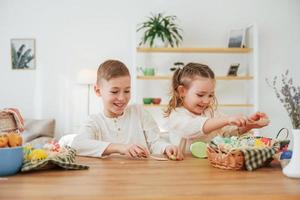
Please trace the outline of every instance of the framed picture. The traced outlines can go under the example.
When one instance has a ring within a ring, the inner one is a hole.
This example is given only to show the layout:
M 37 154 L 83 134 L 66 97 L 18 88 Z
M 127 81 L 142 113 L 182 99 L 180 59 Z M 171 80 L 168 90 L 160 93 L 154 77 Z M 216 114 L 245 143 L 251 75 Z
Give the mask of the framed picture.
M 244 47 L 245 33 L 245 29 L 241 28 L 242 29 L 234 29 L 230 30 L 229 36 L 228 47 L 231 48 L 242 48 Z
M 237 73 L 240 63 L 234 63 L 236 64 L 232 64 L 229 69 L 228 72 L 227 76 L 237 76 Z
M 35 43 L 35 39 L 11 39 L 11 55 L 12 69 L 35 69 L 36 67 L 36 60 Z

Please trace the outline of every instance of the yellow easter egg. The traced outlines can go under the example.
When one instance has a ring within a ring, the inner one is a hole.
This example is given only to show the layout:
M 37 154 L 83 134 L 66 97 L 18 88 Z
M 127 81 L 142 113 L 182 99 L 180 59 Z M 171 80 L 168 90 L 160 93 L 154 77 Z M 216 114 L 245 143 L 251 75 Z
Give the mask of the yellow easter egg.
M 47 158 L 48 156 L 45 150 L 41 149 L 37 149 L 33 150 L 29 155 L 28 158 L 31 160 L 42 160 Z

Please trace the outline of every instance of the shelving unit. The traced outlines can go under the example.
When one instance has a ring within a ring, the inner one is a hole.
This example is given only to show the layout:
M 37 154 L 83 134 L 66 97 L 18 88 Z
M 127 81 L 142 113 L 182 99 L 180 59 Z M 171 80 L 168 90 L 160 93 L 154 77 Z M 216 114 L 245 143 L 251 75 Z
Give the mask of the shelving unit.
M 153 76 L 144 76 L 136 70 L 133 74 L 133 82 L 134 88 L 137 93 L 134 97 L 134 103 L 142 104 L 142 98 L 145 97 L 154 97 L 152 98 L 162 97 L 162 104 L 148 104 L 143 106 L 147 109 L 155 116 L 161 115 L 162 109 L 166 108 L 168 100 L 167 93 L 168 95 L 172 72 L 168 68 L 173 67 L 173 63 L 178 61 L 186 63 L 191 62 L 198 62 L 207 64 L 212 68 L 215 73 L 217 82 L 217 89 L 216 93 L 219 101 L 218 107 L 221 109 L 237 111 L 246 114 L 258 110 L 258 80 L 257 31 L 255 26 L 251 26 L 251 27 L 246 35 L 246 44 L 248 48 L 198 47 L 163 48 L 136 48 L 134 54 L 134 61 L 135 66 L 144 68 L 149 67 L 155 68 L 157 73 Z M 237 76 L 227 76 L 227 71 L 232 63 L 241 63 Z M 229 91 L 229 99 L 224 98 Z M 160 110 L 160 114 L 157 114 L 157 110 Z M 165 62 L 161 60 L 167 60 Z
M 195 53 L 218 54 L 246 54 L 253 53 L 253 48 L 138 48 L 136 49 L 137 53 L 144 53 L 148 54 L 155 53 L 153 54 L 161 53 L 165 54 L 182 53 Z M 247 75 L 231 76 L 216 76 L 216 80 L 219 81 L 248 81 L 253 80 L 256 78 L 252 75 L 246 74 Z M 146 81 L 162 81 L 160 80 L 170 81 L 172 77 L 171 73 L 168 75 L 159 75 L 151 76 L 137 75 L 136 78 L 137 80 Z M 256 105 L 247 103 L 244 104 L 238 103 L 234 104 L 221 104 L 218 106 L 223 107 L 256 107 L 254 106 Z M 149 106 L 151 107 L 163 107 L 165 106 Z

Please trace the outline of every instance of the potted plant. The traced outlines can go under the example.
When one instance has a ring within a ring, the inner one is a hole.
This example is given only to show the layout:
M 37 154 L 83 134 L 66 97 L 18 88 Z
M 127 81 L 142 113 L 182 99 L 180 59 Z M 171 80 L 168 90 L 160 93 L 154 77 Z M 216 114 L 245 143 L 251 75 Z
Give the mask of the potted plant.
M 293 152 L 292 157 L 288 165 L 284 167 L 283 172 L 286 176 L 294 178 L 300 178 L 300 87 L 294 86 L 293 80 L 289 76 L 289 72 L 288 70 L 283 74 L 281 76 L 281 83 L 278 89 L 278 79 L 276 75 L 274 78 L 272 84 L 269 84 L 275 92 L 277 97 L 283 105 L 287 112 L 290 118 L 293 127 L 292 132 L 293 137 L 294 141 L 293 146 Z
M 181 30 L 176 23 L 176 21 L 177 17 L 173 15 L 171 16 L 165 16 L 161 13 L 157 13 L 159 14 L 153 14 L 149 17 L 147 21 L 141 23 L 137 29 L 137 31 L 143 30 L 145 31 L 143 35 L 142 39 L 138 46 L 140 46 L 143 44 L 149 43 L 149 46 L 152 47 L 156 45 L 156 40 L 159 39 L 166 45 L 170 45 L 171 47 L 178 46 L 179 44 L 182 40 L 183 39 L 180 33 Z

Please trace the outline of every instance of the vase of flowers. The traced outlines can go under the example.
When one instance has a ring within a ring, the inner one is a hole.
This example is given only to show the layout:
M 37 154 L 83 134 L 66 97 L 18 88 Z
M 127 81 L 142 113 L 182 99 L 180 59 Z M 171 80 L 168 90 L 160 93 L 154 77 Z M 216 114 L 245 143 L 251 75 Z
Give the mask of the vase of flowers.
M 144 33 L 141 41 L 139 44 L 140 47 L 143 44 L 149 44 L 150 47 L 166 47 L 169 45 L 172 47 L 180 45 L 179 44 L 182 40 L 183 39 L 180 33 L 181 30 L 176 23 L 176 21 L 177 17 L 173 15 L 171 16 L 166 16 L 165 17 L 163 13 L 159 13 L 157 14 L 151 14 L 153 15 L 148 18 L 148 20 L 142 23 L 138 26 L 137 31 L 144 30 Z
M 278 88 L 278 77 L 276 76 L 274 77 L 272 85 L 268 84 L 273 88 L 275 92 L 277 97 L 284 106 L 291 120 L 293 128 L 292 130 L 293 140 L 293 152 L 292 157 L 290 161 L 287 166 L 283 168 L 283 173 L 287 176 L 293 178 L 300 178 L 300 87 L 294 86 L 293 80 L 289 76 L 289 72 L 288 70 L 283 74 L 281 76 L 281 83 Z

